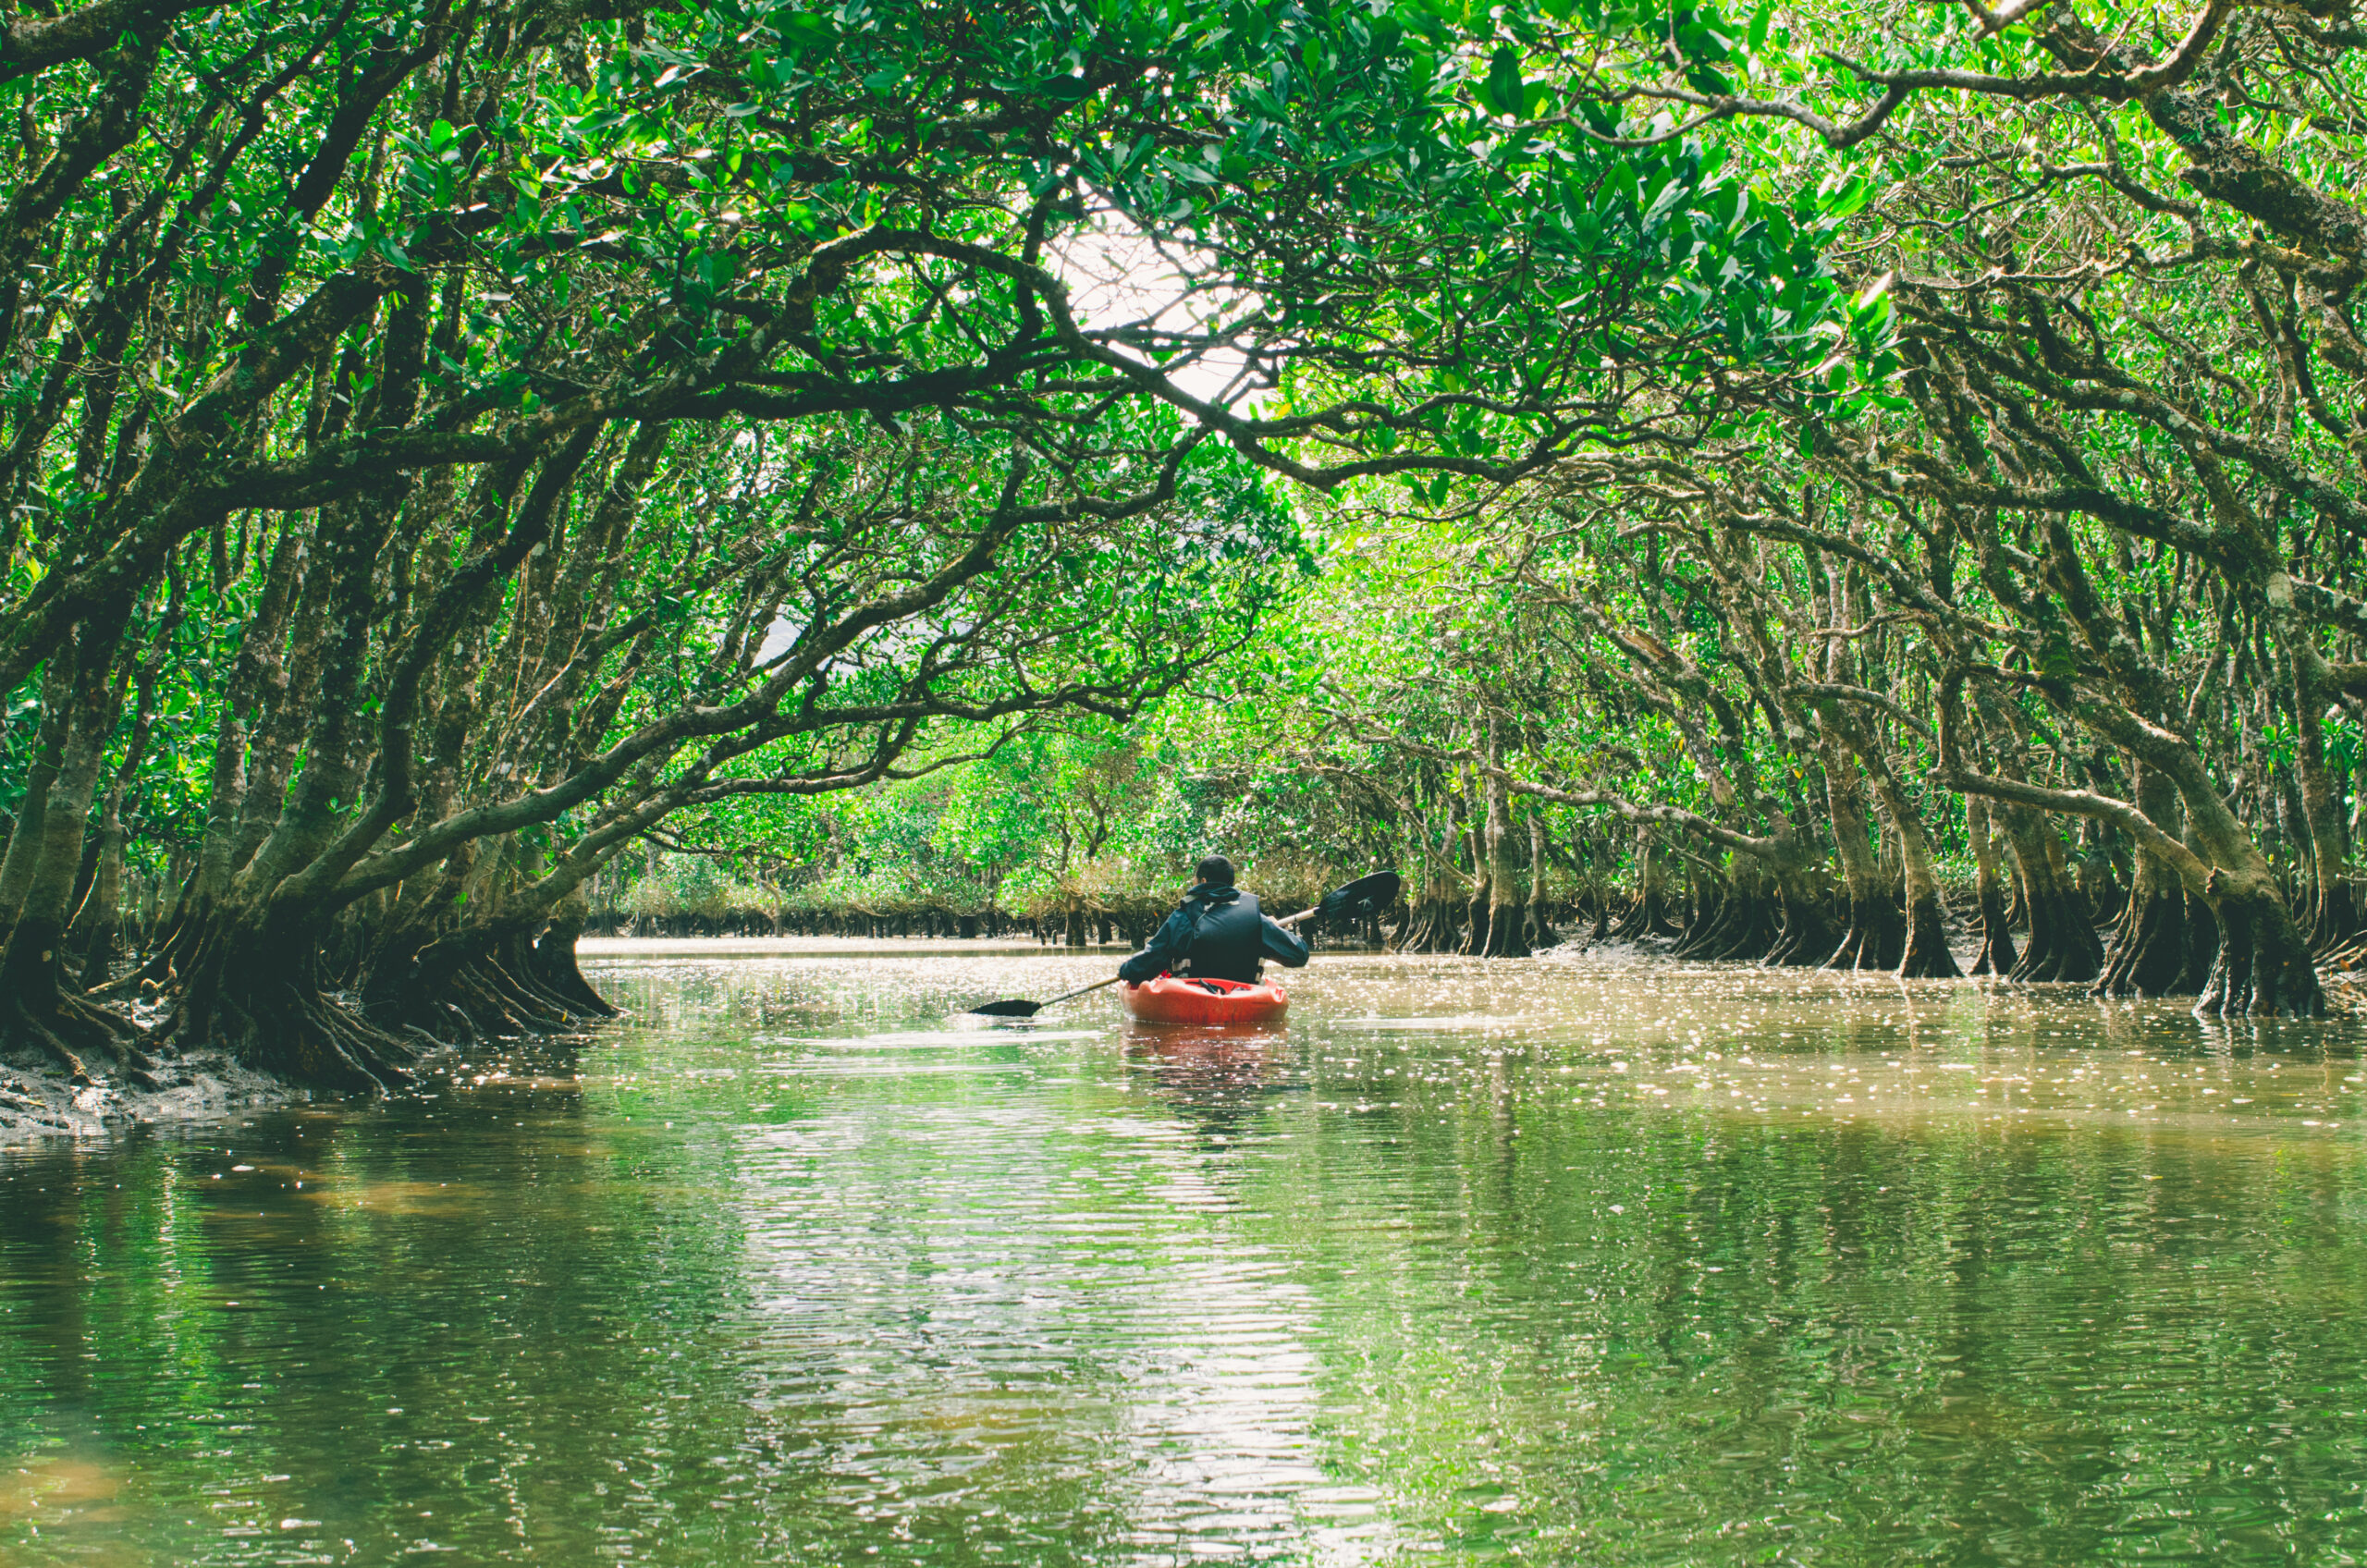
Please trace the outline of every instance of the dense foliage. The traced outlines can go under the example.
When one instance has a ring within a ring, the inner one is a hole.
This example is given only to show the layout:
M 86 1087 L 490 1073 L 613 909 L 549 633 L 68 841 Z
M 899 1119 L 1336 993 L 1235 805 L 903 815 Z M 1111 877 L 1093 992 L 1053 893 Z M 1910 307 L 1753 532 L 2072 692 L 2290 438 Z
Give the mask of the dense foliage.
M 1539 474 L 1603 441 L 1699 440 L 1748 396 L 1780 397 L 1847 310 L 1823 258 L 1821 198 L 1745 182 L 1699 140 L 1617 146 L 1523 63 L 1580 46 L 1595 24 L 1566 13 L 1345 4 L 742 5 L 414 0 L 105 0 L 59 16 L 12 14 L 0 50 L 17 134 L 0 180 L 1 656 L 10 839 L 0 874 L 0 1035 L 73 1071 L 212 1049 L 324 1083 L 384 1082 L 426 1035 L 559 1021 L 601 1008 L 571 961 L 585 880 L 680 811 L 840 790 L 989 753 L 1058 716 L 1123 718 L 1239 643 L 1305 558 L 1278 477 L 1317 491 L 1386 483 L 1429 497 Z M 125 887 L 134 873 L 163 882 L 134 969 L 115 973 Z M 1096 252 L 1155 284 L 1087 312 L 1071 286 Z
M 2359 38 L 2311 17 L 2212 3 L 2188 13 L 2030 6 L 1903 10 L 1859 36 L 1828 25 L 1817 47 L 1726 62 L 1716 32 L 1590 65 L 1588 87 L 1605 97 L 1678 105 L 1699 122 L 1812 131 L 1811 155 L 1845 150 L 1875 178 L 1848 248 L 1890 322 L 1859 357 L 1895 386 L 1845 420 L 1808 399 L 1770 402 L 1751 441 L 1586 458 L 1527 496 L 1517 533 L 1551 541 L 1520 567 L 1532 592 L 1584 623 L 1634 690 L 1658 709 L 1699 703 L 1687 745 L 1728 827 L 1780 842 L 1759 861 L 1781 885 L 1794 864 L 1784 825 L 1826 815 L 1856 913 L 1864 837 L 1846 826 L 1870 797 L 1897 844 L 1908 905 L 1907 973 L 1954 971 L 1927 936 L 1932 813 L 1945 802 L 1902 787 L 1915 774 L 1970 802 L 1964 829 L 1991 879 L 2002 837 L 2030 922 L 2019 972 L 2151 991 L 2200 989 L 2211 1009 L 2313 1011 L 2323 1003 L 2310 952 L 2343 949 L 2361 935 L 2342 777 L 2362 605 L 2356 594 L 2361 358 L 2349 311 L 2361 264 L 2351 94 Z M 2069 897 L 2051 815 L 2101 825 L 2130 864 L 2113 952 L 2098 955 L 2084 903 Z M 1602 573 L 1632 569 L 1641 538 L 1663 540 L 1675 564 L 1615 609 L 1600 594 Z M 1772 791 L 1734 766 L 1745 753 L 1817 764 L 1765 774 Z M 1993 956 L 2005 958 L 1994 888 L 1981 895 Z M 1729 78 L 1747 65 L 1769 91 Z
M 1590 46 L 1525 40 L 1510 75 L 1548 81 L 1604 144 L 1639 154 L 1700 141 L 1769 188 L 1821 192 L 1854 304 L 1813 373 L 1733 386 L 1712 423 L 1602 444 L 1513 480 L 1417 491 L 1357 490 L 1322 594 L 1266 631 L 1261 652 L 1294 701 L 1223 742 L 1279 785 L 1326 790 L 1419 874 L 1399 942 L 1511 954 L 1532 937 L 1539 880 L 1557 876 L 1581 904 L 1616 874 L 1625 930 L 1672 929 L 1685 952 L 1953 975 L 1943 884 L 1961 867 L 1981 941 L 1975 970 L 2127 992 L 2197 994 L 2216 1011 L 2319 1011 L 2321 962 L 2354 962 L 2367 927 L 2357 867 L 2367 611 L 2360 588 L 2367 363 L 2352 310 L 2367 255 L 2367 211 L 2357 202 L 2362 37 L 2347 14 L 2209 3 L 2189 10 L 2060 4 L 1884 7 L 1867 13 L 1576 8 Z

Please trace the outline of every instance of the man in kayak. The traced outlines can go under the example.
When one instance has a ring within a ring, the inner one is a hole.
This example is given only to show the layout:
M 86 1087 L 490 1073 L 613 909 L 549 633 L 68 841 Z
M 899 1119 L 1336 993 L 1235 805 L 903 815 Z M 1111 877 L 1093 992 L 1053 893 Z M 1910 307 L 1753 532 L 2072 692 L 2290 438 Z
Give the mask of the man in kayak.
M 1197 862 L 1195 885 L 1145 948 L 1120 966 L 1119 976 L 1129 984 L 1142 984 L 1164 973 L 1189 973 L 1192 976 L 1256 983 L 1262 959 L 1270 959 L 1291 969 L 1306 965 L 1310 949 L 1298 936 L 1261 913 L 1257 898 L 1234 888 L 1234 867 L 1226 857 L 1212 854 Z

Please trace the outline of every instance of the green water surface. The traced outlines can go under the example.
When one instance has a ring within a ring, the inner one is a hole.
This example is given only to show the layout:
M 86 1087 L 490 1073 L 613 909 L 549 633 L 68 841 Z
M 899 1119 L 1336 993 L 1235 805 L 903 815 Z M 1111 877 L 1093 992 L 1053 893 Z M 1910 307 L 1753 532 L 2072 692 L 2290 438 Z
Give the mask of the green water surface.
M 865 951 L 813 944 L 788 953 L 678 947 L 611 951 L 593 974 L 632 1013 L 573 1057 L 537 1047 L 480 1051 L 420 1094 L 0 1153 L 0 1562 L 31 1563 L 442 1562 L 1949 1564 L 2180 1561 L 2336 1564 L 2367 1557 L 2367 1115 L 2355 1024 L 2203 1024 L 2169 1004 L 2100 1005 L 2067 994 L 1618 961 L 1318 960 L 1282 1027 L 1245 1033 L 1130 1028 L 1105 995 L 1013 1030 L 948 1022 L 960 1002 L 1097 978 L 1110 961 L 954 946 Z

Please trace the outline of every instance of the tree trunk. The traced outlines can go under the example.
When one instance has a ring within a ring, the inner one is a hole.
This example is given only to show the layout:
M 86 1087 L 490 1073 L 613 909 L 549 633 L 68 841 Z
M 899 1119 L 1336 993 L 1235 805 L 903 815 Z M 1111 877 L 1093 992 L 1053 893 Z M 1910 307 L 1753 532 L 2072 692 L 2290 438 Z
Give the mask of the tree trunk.
M 1789 933 L 1790 904 L 1778 880 L 1760 859 L 1737 854 L 1733 861 L 1722 887 L 1697 905 L 1697 920 L 1676 949 L 1676 956 L 1702 960 L 1784 962 L 1778 955 Z M 1801 931 L 1812 943 L 1811 925 L 1828 933 L 1831 927 L 1813 913 L 1805 914 Z M 1819 946 L 1820 952 L 1830 949 L 1829 939 Z
M 2308 674 L 2317 661 L 2306 656 L 2293 660 L 2297 743 L 2295 753 L 2302 812 L 2311 853 L 2312 882 L 2306 925 L 2313 946 L 2322 952 L 2358 937 L 2362 931 L 2361 913 L 2349 865 L 2349 854 L 2336 787 L 2324 753 L 2323 716 L 2331 698 Z
M 136 1047 L 137 1032 L 127 1023 L 65 992 L 63 961 L 70 899 L 82 864 L 84 829 L 120 704 L 120 691 L 106 677 L 129 605 L 124 605 L 107 620 L 86 621 L 80 628 L 68 704 L 60 714 L 64 742 L 40 812 L 38 839 L 28 847 L 32 859 L 20 906 L 0 954 L 0 1039 L 42 1052 L 78 1078 L 88 1077 L 84 1055 L 104 1051 L 140 1072 L 151 1064 Z
M 1972 795 L 1966 798 L 1968 833 L 1976 863 L 1977 888 L 1981 925 L 1981 947 L 1970 974 L 2006 976 L 2016 967 L 2017 958 L 2010 931 L 2005 884 L 2001 876 L 1996 839 L 1993 833 L 1990 802 L 1985 796 Z
M 72 721 L 73 692 L 70 659 L 62 655 L 50 661 L 43 684 L 42 717 L 5 859 L 0 859 L 0 943 L 4 943 L 25 901 L 44 841 L 44 822 L 49 795 L 57 777 Z
M 1910 816 L 1899 820 L 1899 837 L 1907 901 L 1907 940 L 1897 973 L 1904 978 L 1957 979 L 1963 974 L 1948 942 L 1944 909 L 1929 839 L 1919 821 Z
M 2216 924 L 2204 901 L 2190 895 L 2173 866 L 2140 845 L 2136 851 L 2131 888 L 2094 993 L 2100 996 L 2156 996 L 2201 993 L 2216 949 Z M 2158 770 L 2132 760 L 2137 806 L 2166 831 L 2178 832 L 2184 815 L 2175 785 Z
M 1901 978 L 1958 979 L 1962 974 L 1947 940 L 1944 907 L 1937 876 L 1932 843 L 1915 803 L 1901 786 L 1886 754 L 1853 723 L 1851 736 L 1866 744 L 1865 762 L 1889 819 L 1890 836 L 1895 846 L 1906 909 L 1904 947 L 1896 969 Z M 1885 903 L 1889 895 L 1885 877 Z
M 76 915 L 70 933 L 80 955 L 77 972 L 83 987 L 94 986 L 105 981 L 119 950 L 126 833 L 121 815 L 125 786 L 119 780 L 107 792 L 99 836 L 99 857 L 92 887 Z
M 219 1047 L 250 1069 L 296 1082 L 338 1089 L 377 1091 L 405 1081 L 418 1046 L 321 997 L 317 973 L 318 913 L 290 900 L 276 906 L 250 900 L 225 900 L 190 943 L 164 1035 L 178 1052 Z
M 2094 981 L 2102 972 L 2103 950 L 2084 900 L 2064 874 L 2059 841 L 2051 824 L 2038 811 L 2019 806 L 2000 806 L 2030 926 L 2021 961 L 2009 978 L 2029 983 Z
M 1635 892 L 1631 903 L 1611 928 L 1610 935 L 1621 940 L 1635 940 L 1652 936 L 1682 934 L 1667 914 L 1666 878 L 1656 839 L 1650 827 L 1638 825 L 1635 831 L 1633 856 Z
M 1763 962 L 1772 966 L 1814 967 L 1823 962 L 1823 956 L 1834 951 L 1839 932 L 1833 917 L 1832 901 L 1818 884 L 1821 876 L 1800 855 L 1790 864 L 1774 873 L 1781 919 L 1780 929 Z
M 1890 970 L 1897 968 L 1906 942 L 1905 924 L 1896 902 L 1892 899 L 1870 839 L 1870 825 L 1861 772 L 1857 760 L 1836 739 L 1824 743 L 1824 773 L 1834 845 L 1847 902 L 1848 925 L 1839 943 L 1823 961 L 1823 967 L 1846 970 Z
M 1531 811 L 1528 820 L 1531 872 L 1525 937 L 1533 951 L 1555 946 L 1559 939 L 1549 920 L 1545 886 L 1548 853 L 1547 839 L 1538 813 Z
M 1407 919 L 1402 924 L 1392 950 L 1408 953 L 1454 952 L 1461 927 L 1457 913 L 1462 903 L 1461 892 L 1433 866 L 1423 881 L 1419 893 L 1409 901 Z
M 1514 874 L 1508 791 L 1500 771 L 1501 749 L 1497 721 L 1490 719 L 1488 741 L 1490 767 L 1484 779 L 1485 805 L 1484 838 L 1488 888 L 1487 933 L 1480 952 L 1487 957 L 1525 958 L 1531 954 L 1526 933 L 1527 916 Z
M 1489 937 L 1489 919 L 1490 905 L 1489 882 L 1483 863 L 1465 900 L 1459 922 L 1463 936 L 1457 950 L 1466 956 L 1477 956 L 1486 951 Z

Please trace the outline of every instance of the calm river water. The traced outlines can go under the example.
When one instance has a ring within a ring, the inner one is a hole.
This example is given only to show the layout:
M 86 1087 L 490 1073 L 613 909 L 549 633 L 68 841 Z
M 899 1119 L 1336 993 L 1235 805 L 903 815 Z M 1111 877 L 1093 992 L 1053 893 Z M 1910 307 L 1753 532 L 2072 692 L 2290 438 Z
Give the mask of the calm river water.
M 978 948 L 760 951 L 687 944 L 607 950 L 595 977 L 634 1013 L 572 1060 L 484 1054 L 424 1094 L 0 1155 L 0 1560 L 11 1563 L 479 1562 L 876 1563 L 2079 1563 L 2136 1559 L 2330 1564 L 2367 1556 L 2367 1121 L 2356 1025 L 2203 1025 L 2174 1006 L 1654 962 L 1322 959 L 1298 978 L 1286 1028 L 1238 1034 L 1129 1028 L 1106 995 L 1054 1011 L 1034 1029 L 960 1027 L 950 1006 L 1096 978 L 1111 961 Z

